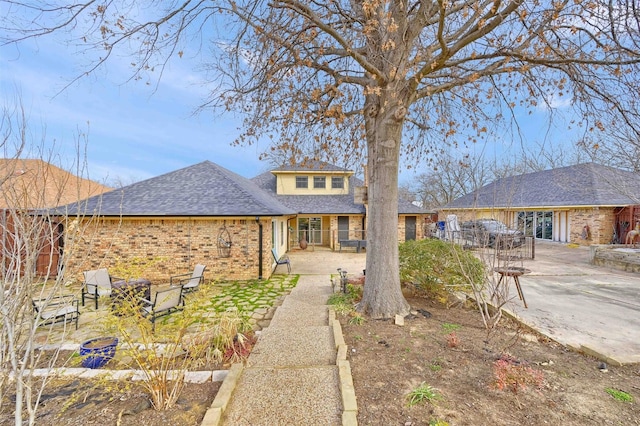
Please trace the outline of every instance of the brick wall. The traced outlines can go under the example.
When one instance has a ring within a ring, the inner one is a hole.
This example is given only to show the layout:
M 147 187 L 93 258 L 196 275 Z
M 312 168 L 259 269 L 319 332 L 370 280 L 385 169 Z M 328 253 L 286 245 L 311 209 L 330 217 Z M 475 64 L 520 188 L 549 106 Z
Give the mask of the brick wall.
M 609 244 L 612 238 L 615 220 L 614 208 L 596 208 L 573 209 L 569 212 L 570 234 L 570 241 L 581 245 L 602 244 Z M 582 238 L 583 234 L 584 226 L 588 226 L 590 231 L 590 238 L 586 239 Z
M 152 267 L 144 270 L 143 276 L 155 284 L 168 283 L 171 275 L 193 271 L 194 264 L 203 264 L 207 266 L 205 273 L 205 279 L 253 279 L 258 277 L 258 225 L 255 220 L 235 219 L 155 219 L 124 219 L 101 219 L 87 227 L 81 238 L 75 237 L 73 232 L 68 232 L 65 236 L 65 249 L 68 256 L 65 261 L 65 268 L 80 275 L 74 278 L 82 279 L 81 271 L 103 267 L 112 268 L 136 259 L 151 261 Z M 271 252 L 271 218 L 266 218 L 261 221 L 263 225 L 263 278 L 271 277 L 273 258 Z M 232 243 L 229 257 L 225 257 L 218 249 L 218 237 L 224 226 L 228 232 Z M 69 229 L 76 229 L 80 227 L 76 224 Z

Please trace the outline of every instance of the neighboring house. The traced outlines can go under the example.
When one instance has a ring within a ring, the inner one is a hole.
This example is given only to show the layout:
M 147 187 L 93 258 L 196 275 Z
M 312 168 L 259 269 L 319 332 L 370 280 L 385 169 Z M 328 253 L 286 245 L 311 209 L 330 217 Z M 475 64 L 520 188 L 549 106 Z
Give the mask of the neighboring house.
M 111 190 L 111 188 L 90 180 L 76 176 L 69 172 L 40 159 L 0 159 L 0 247 L 8 247 L 16 231 L 15 222 L 15 214 L 56 207 Z M 61 236 L 64 230 L 63 223 L 58 223 L 50 229 L 55 235 L 42 237 L 45 246 L 41 247 L 39 258 L 36 264 L 36 272 L 41 275 L 56 275 L 58 267 L 59 256 L 63 248 Z M 10 259 L 3 259 L 3 266 Z M 8 251 L 2 250 L 3 256 Z
M 280 256 L 286 251 L 286 222 L 295 212 L 284 206 L 249 180 L 209 161 L 204 162 L 130 185 L 66 207 L 66 215 L 85 214 L 84 221 L 96 224 L 85 238 L 74 238 L 74 243 L 80 245 L 75 258 L 68 259 L 68 265 L 73 264 L 75 271 L 113 266 L 138 260 L 157 262 L 143 276 L 156 284 L 169 283 L 169 276 L 192 271 L 195 264 L 207 265 L 206 278 L 252 279 L 269 277 L 274 269 L 273 247 Z
M 610 244 L 615 233 L 623 243 L 627 231 L 633 228 L 640 219 L 640 174 L 592 163 L 577 165 L 503 178 L 455 200 L 440 210 L 440 221 L 450 214 L 457 214 L 459 222 L 476 218 L 495 218 L 536 238 L 552 241 L 584 244 Z
M 297 212 L 297 216 L 290 221 L 290 247 L 297 245 L 299 241 L 304 239 L 307 243 L 329 247 L 335 250 L 340 248 L 340 241 L 349 240 L 366 240 L 366 193 L 364 182 L 354 177 L 352 171 L 326 163 L 317 162 L 309 165 L 299 166 L 285 166 L 262 174 L 252 179 L 259 186 L 273 195 L 278 201 Z M 407 201 L 399 200 L 398 242 L 424 238 L 422 224 L 426 215 L 424 210 Z

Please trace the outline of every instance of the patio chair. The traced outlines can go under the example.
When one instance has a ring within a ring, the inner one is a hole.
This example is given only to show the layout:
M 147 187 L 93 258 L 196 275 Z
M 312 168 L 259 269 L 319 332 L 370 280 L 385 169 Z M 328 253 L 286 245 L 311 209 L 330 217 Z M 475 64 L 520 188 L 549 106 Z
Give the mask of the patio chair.
M 206 265 L 197 264 L 194 269 L 193 273 L 187 273 L 175 275 L 170 277 L 170 286 L 182 286 L 183 292 L 189 292 L 194 291 L 198 289 L 200 284 L 204 282 L 204 272 L 206 268 Z
M 32 303 L 37 321 L 40 321 L 38 326 L 59 323 L 64 323 L 68 321 L 75 321 L 75 329 L 78 330 L 78 319 L 80 315 L 77 296 L 69 295 L 62 295 L 38 300 L 32 299 Z
M 152 296 L 152 301 L 142 298 L 140 298 L 143 304 L 141 308 L 143 316 L 150 317 L 153 331 L 155 331 L 155 323 L 157 318 L 169 314 L 178 310 L 182 310 L 184 306 L 184 301 L 182 296 L 183 290 L 182 286 L 172 286 L 156 291 Z
M 292 272 L 291 271 L 291 266 L 289 257 L 285 254 L 280 258 L 278 258 L 275 248 L 272 248 L 272 254 L 276 263 L 276 267 L 275 267 L 273 272 L 275 273 L 276 268 L 277 269 L 278 265 L 287 265 L 288 273 Z
M 95 299 L 95 309 L 98 310 L 98 297 L 111 295 L 112 289 L 112 282 L 115 281 L 122 280 L 110 276 L 106 268 L 92 270 L 83 272 L 84 276 L 84 281 L 82 289 L 82 306 L 85 306 L 85 297 Z

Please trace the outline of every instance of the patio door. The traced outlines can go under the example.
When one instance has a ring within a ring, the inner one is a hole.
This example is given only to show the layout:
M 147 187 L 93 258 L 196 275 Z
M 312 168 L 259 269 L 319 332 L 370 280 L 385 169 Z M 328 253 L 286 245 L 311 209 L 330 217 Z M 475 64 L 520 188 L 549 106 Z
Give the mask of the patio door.
M 521 230 L 528 236 L 533 236 L 538 239 L 550 240 L 554 240 L 554 220 L 552 211 L 530 211 L 526 212 L 518 212 L 517 219 L 517 227 Z M 561 240 L 559 236 L 555 238 Z
M 536 238 L 540 239 L 549 240 L 553 239 L 553 211 L 546 211 L 544 212 L 536 212 L 536 221 L 535 219 L 536 227 Z
M 298 229 L 299 239 L 305 238 L 308 243 L 318 244 L 322 244 L 322 219 L 319 217 L 314 217 L 310 218 L 298 218 Z

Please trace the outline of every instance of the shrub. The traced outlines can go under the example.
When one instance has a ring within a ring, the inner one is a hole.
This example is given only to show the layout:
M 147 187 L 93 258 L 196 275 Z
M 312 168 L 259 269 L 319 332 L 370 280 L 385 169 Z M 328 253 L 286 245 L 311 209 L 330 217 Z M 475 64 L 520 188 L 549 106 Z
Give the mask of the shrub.
M 461 345 L 460 344 L 460 340 L 455 331 L 454 331 L 450 333 L 446 336 L 446 338 L 448 347 L 452 348 L 456 348 Z
M 470 252 L 464 250 L 459 246 L 436 239 L 427 239 L 423 240 L 410 240 L 399 245 L 400 281 L 405 285 L 413 285 L 419 290 L 434 298 L 446 300 L 448 296 L 448 292 L 454 288 L 461 290 L 469 290 L 471 283 L 482 283 L 485 278 L 485 271 L 483 263 Z
M 205 283 L 196 295 L 189 295 L 189 301 L 182 311 L 163 317 L 154 330 L 149 319 L 143 317 L 140 311 L 138 298 L 133 294 L 128 294 L 96 324 L 102 331 L 117 335 L 123 343 L 120 349 L 127 366 L 141 371 L 141 385 L 149 394 L 153 407 L 158 410 L 166 410 L 174 406 L 184 388 L 184 380 L 186 372 L 208 361 L 219 362 L 223 361 L 236 362 L 247 356 L 255 340 L 245 313 L 234 309 L 219 313 L 212 314 L 202 306 L 208 302 L 207 294 L 211 287 Z
M 494 384 L 500 390 L 510 390 L 514 393 L 525 389 L 529 386 L 533 386 L 537 388 L 541 388 L 544 381 L 544 377 L 542 372 L 526 365 L 518 363 L 512 358 L 508 356 L 505 356 L 494 362 L 494 375 L 495 379 Z

